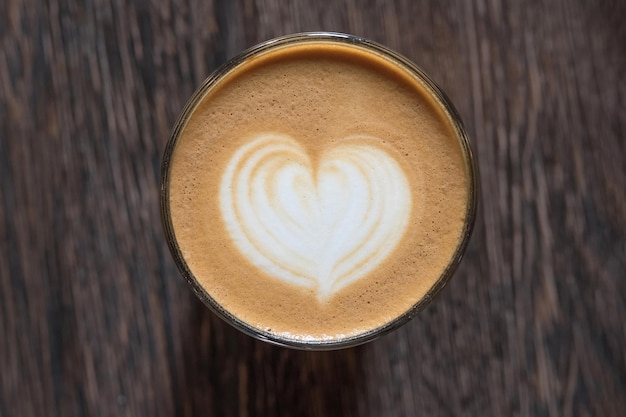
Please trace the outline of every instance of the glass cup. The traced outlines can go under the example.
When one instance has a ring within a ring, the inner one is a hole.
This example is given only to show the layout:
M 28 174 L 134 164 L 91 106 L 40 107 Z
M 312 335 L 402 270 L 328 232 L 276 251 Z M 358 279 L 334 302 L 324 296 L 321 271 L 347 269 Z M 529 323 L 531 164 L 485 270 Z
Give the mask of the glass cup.
M 460 117 L 451 102 L 444 93 L 423 70 L 406 58 L 380 44 L 352 35 L 328 32 L 314 32 L 289 35 L 266 41 L 245 51 L 227 62 L 211 74 L 196 91 L 186 104 L 173 128 L 171 135 L 163 156 L 160 198 L 161 217 L 166 239 L 176 264 L 185 279 L 202 302 L 226 322 L 243 332 L 258 339 L 282 346 L 310 350 L 327 350 L 351 347 L 370 341 L 403 325 L 427 306 L 450 279 L 460 262 L 468 244 L 474 224 L 477 206 L 477 181 L 476 166 L 470 143 Z M 273 49 L 305 42 L 318 42 L 321 41 L 347 45 L 383 56 L 405 71 L 409 72 L 421 82 L 451 122 L 454 128 L 461 147 L 468 176 L 468 197 L 464 226 L 456 249 L 447 266 L 439 278 L 426 294 L 408 310 L 398 317 L 375 329 L 343 339 L 327 340 L 296 340 L 279 336 L 246 323 L 220 305 L 198 281 L 189 267 L 181 251 L 175 235 L 170 211 L 169 196 L 170 164 L 171 158 L 182 131 L 193 111 L 205 95 L 228 74 L 248 61 Z

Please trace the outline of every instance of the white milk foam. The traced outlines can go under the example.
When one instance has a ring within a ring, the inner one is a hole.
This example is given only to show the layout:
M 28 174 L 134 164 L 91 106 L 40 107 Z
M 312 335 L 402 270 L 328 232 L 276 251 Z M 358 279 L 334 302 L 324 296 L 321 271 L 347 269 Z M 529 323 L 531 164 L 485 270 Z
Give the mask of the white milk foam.
M 250 262 L 262 271 L 287 283 L 316 291 L 318 300 L 322 302 L 331 298 L 335 293 L 365 276 L 384 261 L 397 245 L 405 232 L 411 212 L 411 193 L 408 180 L 398 162 L 385 151 L 366 142 L 376 138 L 361 136 L 346 137 L 340 144 L 324 152 L 315 167 L 304 147 L 291 137 L 274 133 L 266 133 L 243 145 L 232 156 L 222 177 L 220 188 L 220 209 L 227 230 L 235 245 Z

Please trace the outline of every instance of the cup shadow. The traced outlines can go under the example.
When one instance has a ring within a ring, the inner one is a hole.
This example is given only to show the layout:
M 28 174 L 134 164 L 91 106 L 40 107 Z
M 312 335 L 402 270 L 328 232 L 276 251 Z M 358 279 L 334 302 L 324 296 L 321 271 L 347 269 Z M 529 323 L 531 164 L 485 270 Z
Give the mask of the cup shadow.
M 364 376 L 362 364 L 362 348 L 358 347 L 334 351 L 312 352 L 279 347 L 252 338 L 240 332 L 221 320 L 198 302 L 191 311 L 188 328 L 181 332 L 185 338 L 180 358 L 175 358 L 175 363 L 183 364 L 176 376 L 175 393 L 175 416 L 215 415 L 226 416 L 350 416 L 358 414 L 359 399 L 365 395 Z

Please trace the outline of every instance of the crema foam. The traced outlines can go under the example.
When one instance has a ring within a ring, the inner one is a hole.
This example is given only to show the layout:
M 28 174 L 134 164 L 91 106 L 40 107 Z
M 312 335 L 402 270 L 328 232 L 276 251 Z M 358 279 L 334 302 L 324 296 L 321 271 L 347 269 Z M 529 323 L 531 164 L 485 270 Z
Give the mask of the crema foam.
M 173 138 L 167 178 L 167 204 L 175 255 L 206 302 L 241 325 L 268 338 L 305 343 L 342 341 L 383 328 L 430 296 L 457 255 L 468 223 L 471 173 L 467 155 L 452 117 L 432 90 L 418 75 L 392 58 L 358 45 L 317 38 L 266 49 L 230 68 L 207 86 L 186 113 Z

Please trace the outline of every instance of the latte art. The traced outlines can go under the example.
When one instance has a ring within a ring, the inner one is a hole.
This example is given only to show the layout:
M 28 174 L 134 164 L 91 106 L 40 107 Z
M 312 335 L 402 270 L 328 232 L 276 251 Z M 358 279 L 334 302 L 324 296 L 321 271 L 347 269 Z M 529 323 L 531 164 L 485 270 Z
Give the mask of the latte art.
M 314 290 L 320 302 L 326 301 L 339 291 L 362 278 L 382 263 L 395 248 L 406 230 L 412 207 L 411 189 L 405 174 L 398 162 L 383 149 L 372 144 L 377 139 L 365 136 L 354 136 L 343 139 L 340 144 L 322 153 L 315 163 L 302 145 L 289 136 L 267 132 L 258 136 L 238 149 L 227 164 L 219 189 L 221 215 L 232 241 L 247 260 L 266 274 L 290 284 Z

